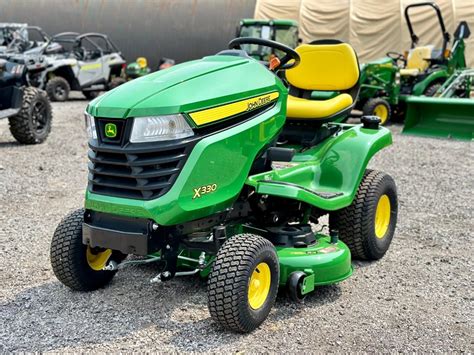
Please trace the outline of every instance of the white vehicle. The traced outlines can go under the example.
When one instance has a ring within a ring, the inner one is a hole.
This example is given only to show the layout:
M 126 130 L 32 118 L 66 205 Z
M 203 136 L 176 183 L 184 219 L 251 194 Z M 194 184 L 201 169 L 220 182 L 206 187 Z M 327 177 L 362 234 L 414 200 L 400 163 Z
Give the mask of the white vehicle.
M 48 65 L 47 70 L 34 76 L 30 76 L 30 81 L 36 86 L 46 91 L 52 101 L 64 101 L 68 99 L 70 90 L 81 91 L 89 99 L 95 98 L 99 93 L 113 88 L 126 81 L 121 77 L 126 63 L 120 52 L 106 35 L 98 33 L 88 33 L 80 35 L 73 32 L 67 32 L 53 36 L 47 44 L 43 46 L 42 52 L 46 57 Z

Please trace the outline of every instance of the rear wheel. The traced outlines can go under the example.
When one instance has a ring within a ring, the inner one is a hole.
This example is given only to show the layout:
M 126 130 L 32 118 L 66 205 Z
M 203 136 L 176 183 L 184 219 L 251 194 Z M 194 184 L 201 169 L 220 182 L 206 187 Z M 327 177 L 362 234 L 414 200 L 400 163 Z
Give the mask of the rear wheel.
M 208 282 L 208 305 L 211 316 L 215 321 L 224 327 L 239 332 L 249 332 L 257 328 L 267 317 L 275 301 L 279 283 L 279 264 L 275 249 L 271 242 L 259 236 L 251 234 L 239 234 L 226 241 L 217 254 Z
M 47 82 L 46 87 L 46 91 L 48 95 L 52 101 L 60 101 L 58 102 L 66 101 L 68 98 L 70 90 L 70 86 L 68 82 L 65 78 L 58 76 L 52 78 Z
M 374 98 L 367 101 L 363 107 L 363 115 L 374 116 L 379 116 L 381 125 L 385 124 L 390 120 L 391 116 L 391 108 L 389 103 L 385 99 L 379 98 Z
M 353 258 L 367 260 L 377 260 L 384 256 L 392 241 L 396 225 L 398 205 L 396 186 L 394 181 L 389 175 L 377 171 L 367 170 L 362 180 L 355 197 L 351 205 L 330 215 L 330 223 L 331 229 L 338 229 L 340 238 L 349 246 Z
M 20 112 L 16 115 L 9 118 L 9 124 L 11 133 L 17 141 L 23 144 L 36 144 L 41 143 L 46 140 L 51 130 L 52 120 L 52 112 L 51 105 L 45 92 L 36 88 L 30 87 L 25 87 L 23 95 L 23 102 Z
M 84 214 L 84 210 L 80 209 L 71 213 L 63 219 L 55 230 L 51 244 L 51 252 L 50 257 L 53 270 L 59 281 L 73 290 L 84 291 L 90 291 L 95 290 L 104 286 L 110 282 L 115 274 L 115 271 L 104 271 L 103 269 L 109 260 L 113 260 L 119 262 L 124 258 L 124 254 L 107 249 L 95 248 L 91 248 L 82 243 L 82 226 Z
M 108 86 L 109 90 L 115 89 L 117 87 L 125 83 L 127 81 L 124 78 L 120 77 L 114 77 L 110 82 Z
M 90 100 L 94 99 L 100 95 L 100 91 L 83 91 L 83 95 L 87 98 L 86 99 Z
M 442 86 L 441 83 L 436 83 L 429 85 L 425 90 L 423 94 L 424 95 L 430 97 L 436 96 L 435 95 L 440 87 Z

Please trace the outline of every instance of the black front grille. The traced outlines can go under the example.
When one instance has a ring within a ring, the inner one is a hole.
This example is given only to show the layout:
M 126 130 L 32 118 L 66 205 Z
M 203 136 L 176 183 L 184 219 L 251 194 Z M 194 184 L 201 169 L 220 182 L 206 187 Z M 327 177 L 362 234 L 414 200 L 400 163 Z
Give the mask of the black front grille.
M 192 145 L 191 140 L 188 144 L 161 145 L 156 143 L 152 146 L 135 145 L 129 144 L 125 146 L 97 145 L 90 144 L 89 159 L 89 187 L 91 192 L 107 195 L 137 199 L 153 199 L 163 195 L 169 190 L 176 179 L 188 156 Z M 138 150 L 137 146 L 141 146 Z

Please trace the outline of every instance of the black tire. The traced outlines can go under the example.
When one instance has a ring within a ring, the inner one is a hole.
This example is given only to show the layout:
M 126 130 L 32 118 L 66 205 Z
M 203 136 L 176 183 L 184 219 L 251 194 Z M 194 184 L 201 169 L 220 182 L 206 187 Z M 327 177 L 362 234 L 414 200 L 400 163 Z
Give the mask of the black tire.
M 38 144 L 44 142 L 47 138 L 51 130 L 52 120 L 52 110 L 50 102 L 45 92 L 33 87 L 26 87 L 24 89 L 22 106 L 20 112 L 16 115 L 9 118 L 9 125 L 10 131 L 16 140 L 23 144 Z
M 65 78 L 59 76 L 55 76 L 48 81 L 45 88 L 48 95 L 52 101 L 56 101 L 61 102 L 65 101 L 69 98 L 70 86 L 68 82 Z
M 217 254 L 208 282 L 208 307 L 212 318 L 223 327 L 240 333 L 250 332 L 258 327 L 267 317 L 275 301 L 278 290 L 279 280 L 279 263 L 275 249 L 271 242 L 264 238 L 253 234 L 239 234 L 226 241 Z M 271 275 L 269 289 L 263 302 L 257 309 L 251 307 L 248 294 L 251 278 L 254 272 L 261 273 L 256 269 L 263 263 L 268 265 L 267 273 Z
M 433 83 L 428 86 L 423 93 L 423 95 L 430 97 L 434 97 L 438 90 L 442 85 L 441 83 Z
M 100 91 L 83 91 L 83 95 L 89 100 L 93 100 L 94 99 L 100 95 Z
M 109 90 L 115 89 L 117 87 L 125 83 L 127 81 L 123 78 L 119 77 L 114 77 L 110 82 L 108 86 Z
M 295 271 L 290 274 L 287 283 L 287 291 L 289 298 L 295 302 L 299 303 L 303 302 L 306 297 L 306 293 L 305 295 L 302 294 L 302 290 L 304 279 L 306 276 L 305 272 L 299 271 Z
M 354 259 L 369 260 L 377 260 L 383 257 L 390 245 L 394 235 L 396 225 L 398 208 L 398 203 L 396 186 L 394 180 L 388 175 L 379 171 L 366 170 L 355 197 L 351 205 L 343 209 L 330 214 L 330 228 L 338 230 L 340 239 L 347 244 Z M 389 218 L 385 232 L 381 235 L 377 236 L 376 227 L 376 215 L 378 204 L 383 198 L 383 196 L 387 196 L 390 206 Z
M 363 111 L 363 116 L 378 116 L 381 120 L 381 125 L 383 125 L 389 122 L 390 121 L 392 112 L 390 104 L 384 99 L 382 98 L 373 98 L 373 99 L 366 100 L 368 101 L 364 104 L 362 112 Z M 386 111 L 386 115 L 385 117 L 381 116 L 376 112 L 382 107 L 384 107 Z
M 89 265 L 87 259 L 87 246 L 82 243 L 82 225 L 84 218 L 84 209 L 79 209 L 66 216 L 60 223 L 56 229 L 52 238 L 50 256 L 53 272 L 61 283 L 74 290 L 81 291 L 90 291 L 98 289 L 108 284 L 112 279 L 116 271 L 97 271 L 92 269 Z M 115 257 L 112 254 L 111 258 Z

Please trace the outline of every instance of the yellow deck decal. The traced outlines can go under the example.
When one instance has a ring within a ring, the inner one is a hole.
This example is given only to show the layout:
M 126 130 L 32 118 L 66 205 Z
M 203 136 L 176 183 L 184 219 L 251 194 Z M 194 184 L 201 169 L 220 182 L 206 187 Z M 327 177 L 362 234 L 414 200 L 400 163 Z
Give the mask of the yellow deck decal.
M 256 109 L 269 103 L 277 99 L 279 96 L 279 92 L 272 92 L 267 94 L 220 106 L 191 113 L 190 116 L 198 126 L 210 123 L 242 113 Z

